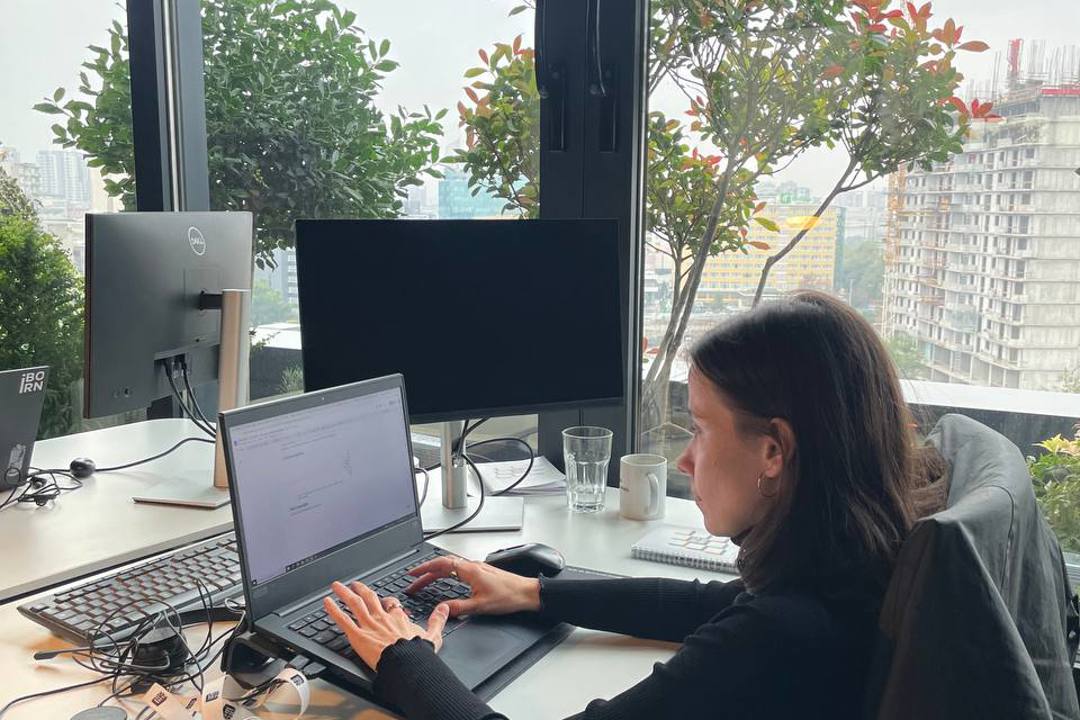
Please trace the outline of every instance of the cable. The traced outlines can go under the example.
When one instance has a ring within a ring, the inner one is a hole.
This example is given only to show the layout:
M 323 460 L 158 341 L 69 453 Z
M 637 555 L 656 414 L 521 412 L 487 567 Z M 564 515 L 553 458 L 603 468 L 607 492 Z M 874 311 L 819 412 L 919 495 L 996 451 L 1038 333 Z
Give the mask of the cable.
M 104 677 L 55 689 L 25 695 L 14 699 L 10 701 L 0 709 L 0 719 L 15 705 L 29 700 L 58 694 L 104 682 L 110 678 Z
M 430 480 L 429 470 L 419 466 L 416 470 L 424 475 L 424 482 L 423 491 L 419 500 L 419 505 L 422 506 L 426 499 L 428 493 Z
M 501 442 L 515 442 L 520 444 L 525 447 L 529 455 L 529 459 L 527 467 L 519 478 L 505 488 L 492 492 L 492 496 L 501 496 L 507 494 L 523 482 L 528 476 L 534 466 L 535 458 L 535 452 L 530 443 L 520 438 L 512 437 L 504 437 L 486 440 L 475 443 L 470 447 L 474 448 Z M 481 478 L 481 484 L 483 484 L 482 476 Z
M 182 375 L 186 392 L 191 400 L 192 406 L 198 416 L 205 425 L 214 430 L 216 437 L 216 424 L 207 419 L 206 415 L 202 411 L 190 381 L 190 374 L 186 363 L 186 359 L 182 357 L 180 361 L 182 370 Z
M 191 442 L 201 442 L 213 444 L 216 440 L 200 437 L 190 437 L 182 440 L 163 452 L 151 457 L 121 465 L 103 468 L 97 468 L 95 472 L 108 472 L 126 469 L 151 462 L 167 455 L 173 452 L 184 444 Z
M 172 368 L 166 368 L 165 371 L 167 381 L 178 404 L 183 412 L 199 429 L 208 434 L 211 438 L 216 438 L 216 431 L 209 427 L 203 424 L 200 420 L 188 406 L 178 389 L 173 376 Z
M 476 474 L 480 488 L 480 499 L 477 508 L 466 518 L 444 529 L 425 534 L 426 541 L 458 529 L 469 523 L 479 515 L 485 503 L 486 495 L 482 479 L 478 470 L 473 462 L 468 456 L 466 440 L 469 434 L 491 418 L 483 418 L 470 426 L 468 418 L 465 422 L 462 434 L 455 444 L 454 451 L 457 456 L 463 459 L 466 463 Z M 466 470 L 466 486 L 467 484 L 468 473 Z
M 12 488 L 7 497 L 0 504 L 0 510 L 21 503 L 33 503 L 41 507 L 58 498 L 62 493 L 77 490 L 84 486 L 82 481 L 76 478 L 67 471 L 59 469 L 42 469 L 31 467 L 31 472 L 19 484 Z M 63 485 L 56 479 L 57 475 L 68 478 L 73 484 Z

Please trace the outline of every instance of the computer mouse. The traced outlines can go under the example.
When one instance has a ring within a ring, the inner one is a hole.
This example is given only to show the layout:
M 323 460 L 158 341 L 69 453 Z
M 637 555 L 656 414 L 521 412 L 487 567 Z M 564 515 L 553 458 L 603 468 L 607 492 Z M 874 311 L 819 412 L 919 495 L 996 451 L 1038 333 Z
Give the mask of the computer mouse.
M 84 479 L 93 475 L 96 470 L 96 465 L 92 459 L 84 457 L 80 457 L 72 460 L 69 466 L 69 470 L 74 477 L 78 479 Z
M 495 567 L 520 575 L 528 577 L 537 577 L 542 574 L 549 577 L 556 575 L 565 568 L 565 561 L 561 553 L 549 546 L 538 543 L 529 543 L 494 551 L 485 558 L 485 562 Z

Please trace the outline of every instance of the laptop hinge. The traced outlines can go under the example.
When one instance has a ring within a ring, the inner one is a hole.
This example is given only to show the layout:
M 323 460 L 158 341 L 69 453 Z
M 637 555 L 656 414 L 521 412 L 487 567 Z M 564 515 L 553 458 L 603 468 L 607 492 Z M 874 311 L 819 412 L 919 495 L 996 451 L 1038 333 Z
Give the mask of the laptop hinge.
M 310 604 L 312 602 L 326 595 L 326 589 L 321 589 L 314 592 L 292 604 L 279 609 L 273 613 L 281 617 L 286 617 L 291 614 Z M 373 574 L 390 566 L 399 563 L 410 555 L 418 553 L 421 548 L 415 547 L 375 567 L 370 569 L 359 575 L 353 576 L 356 578 Z

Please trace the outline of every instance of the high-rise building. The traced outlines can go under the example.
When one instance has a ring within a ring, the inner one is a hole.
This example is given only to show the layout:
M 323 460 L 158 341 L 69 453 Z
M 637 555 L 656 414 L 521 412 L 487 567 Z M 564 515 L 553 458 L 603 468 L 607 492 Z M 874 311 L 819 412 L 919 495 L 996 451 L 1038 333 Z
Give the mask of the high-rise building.
M 13 178 L 27 196 L 33 199 L 37 198 L 42 194 L 40 170 L 36 164 L 23 162 L 18 151 L 14 147 L 0 145 L 0 166 L 9 177 Z
M 796 203 L 770 202 L 761 214 L 779 225 L 780 232 L 773 232 L 752 221 L 747 241 L 768 244 L 767 250 L 748 245 L 746 254 L 739 252 L 726 252 L 711 258 L 706 263 L 698 293 L 698 303 L 705 307 L 711 304 L 740 309 L 749 306 L 757 286 L 766 258 L 782 247 L 803 227 L 810 226 L 809 230 L 797 246 L 771 269 L 767 286 L 770 296 L 800 289 L 833 290 L 837 266 L 838 250 L 843 240 L 844 208 L 829 207 L 816 222 L 812 216 L 818 206 L 814 203 Z
M 886 261 L 884 333 L 889 337 L 905 334 L 915 339 L 931 380 L 1023 389 L 1059 389 L 1064 372 L 1080 363 L 1080 169 L 1080 86 L 1030 83 L 1016 84 L 994 107 L 1003 119 L 976 124 L 962 152 L 948 162 L 895 177 L 891 185 L 889 232 L 885 252 Z
M 482 189 L 474 195 L 473 188 L 469 187 L 467 174 L 457 170 L 445 170 L 443 179 L 438 183 L 438 216 L 442 219 L 496 218 L 502 216 L 507 201 L 488 194 Z
M 41 171 L 41 194 L 64 199 L 71 204 L 89 207 L 91 199 L 91 188 L 88 168 L 83 157 L 79 152 L 64 150 L 48 150 L 37 152 L 37 164 Z

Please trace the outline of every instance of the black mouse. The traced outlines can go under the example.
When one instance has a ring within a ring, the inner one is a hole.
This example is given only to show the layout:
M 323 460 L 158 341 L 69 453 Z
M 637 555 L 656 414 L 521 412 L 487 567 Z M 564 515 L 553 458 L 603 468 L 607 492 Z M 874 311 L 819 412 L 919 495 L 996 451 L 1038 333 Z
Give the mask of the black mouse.
M 72 460 L 69 466 L 69 470 L 74 477 L 81 480 L 90 477 L 96 470 L 96 466 L 93 460 L 85 457 L 80 457 Z
M 485 558 L 485 562 L 495 567 L 520 575 L 528 577 L 537 577 L 542 574 L 549 577 L 556 575 L 565 568 L 565 561 L 561 553 L 549 546 L 538 543 L 530 543 L 502 549 L 493 552 Z

